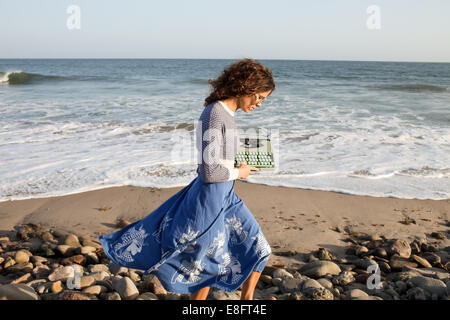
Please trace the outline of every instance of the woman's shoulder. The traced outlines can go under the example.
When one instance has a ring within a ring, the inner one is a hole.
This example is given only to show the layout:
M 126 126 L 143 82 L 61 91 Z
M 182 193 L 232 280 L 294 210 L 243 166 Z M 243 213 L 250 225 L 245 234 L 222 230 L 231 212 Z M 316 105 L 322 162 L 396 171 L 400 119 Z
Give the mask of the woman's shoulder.
M 224 116 L 223 108 L 220 105 L 218 101 L 216 101 L 206 106 L 202 113 L 200 117 L 200 119 L 208 120 L 212 119 L 221 120 L 223 121 L 225 117 Z

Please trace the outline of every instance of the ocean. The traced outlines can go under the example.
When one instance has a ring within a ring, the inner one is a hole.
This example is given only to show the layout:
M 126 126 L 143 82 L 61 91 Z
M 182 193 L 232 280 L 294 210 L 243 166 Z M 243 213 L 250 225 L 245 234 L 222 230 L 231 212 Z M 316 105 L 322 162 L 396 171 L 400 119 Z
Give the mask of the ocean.
M 0 59 L 0 201 L 64 195 L 113 186 L 173 187 L 186 185 L 196 177 L 195 125 L 203 109 L 204 100 L 211 90 L 207 80 L 217 77 L 224 68 L 235 60 L 184 59 Z M 250 183 L 340 192 L 348 194 L 414 199 L 450 199 L 450 63 L 272 60 L 259 60 L 273 71 L 276 89 L 260 107 L 247 114 L 239 110 L 235 116 L 236 126 L 243 131 L 256 129 L 272 133 L 279 167 L 273 172 L 261 172 L 247 178 Z

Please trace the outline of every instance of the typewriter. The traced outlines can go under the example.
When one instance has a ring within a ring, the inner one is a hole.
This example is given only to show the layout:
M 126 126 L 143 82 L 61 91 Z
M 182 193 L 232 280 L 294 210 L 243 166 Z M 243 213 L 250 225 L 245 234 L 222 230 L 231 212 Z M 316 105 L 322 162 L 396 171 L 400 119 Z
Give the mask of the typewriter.
M 237 169 L 241 163 L 245 161 L 247 165 L 255 167 L 260 169 L 260 171 L 272 171 L 276 169 L 275 163 L 274 152 L 271 141 L 270 137 L 256 136 L 244 136 L 240 138 L 240 147 L 238 152 L 235 157 L 234 165 Z

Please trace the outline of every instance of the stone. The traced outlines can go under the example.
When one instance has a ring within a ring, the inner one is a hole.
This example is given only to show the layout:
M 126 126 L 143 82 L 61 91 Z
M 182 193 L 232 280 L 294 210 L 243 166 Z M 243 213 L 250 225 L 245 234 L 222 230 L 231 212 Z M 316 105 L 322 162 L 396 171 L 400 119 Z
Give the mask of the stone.
M 104 300 L 122 300 L 120 296 L 117 292 L 110 292 L 108 293 L 101 293 L 99 297 Z
M 374 255 L 381 258 L 386 258 L 388 257 L 388 253 L 387 253 L 386 249 L 382 248 L 375 248 L 373 252 Z
M 425 243 L 422 243 L 421 247 L 421 251 L 424 252 L 436 252 L 438 251 L 436 247 L 434 245 Z
M 367 247 L 363 246 L 359 246 L 356 248 L 356 252 L 355 252 L 357 256 L 359 256 L 370 251 L 369 250 Z
M 272 273 L 272 277 L 275 278 L 279 278 L 284 279 L 289 278 L 293 278 L 293 275 L 284 269 L 283 269 L 279 268 L 281 269 L 277 269 Z
M 364 296 L 352 299 L 353 300 L 382 300 L 384 299 L 378 296 L 373 296 L 367 295 L 369 296 Z
M 136 282 L 140 282 L 141 280 L 140 276 L 134 271 L 130 270 L 129 269 L 128 276 L 132 281 Z
M 95 272 L 99 272 L 103 271 L 108 273 L 109 275 L 110 271 L 107 265 L 103 264 L 94 264 L 96 265 L 92 265 L 88 266 L 88 268 L 91 273 Z
M 154 294 L 150 292 L 146 292 L 142 294 L 137 297 L 136 300 L 158 300 L 158 297 Z
M 46 265 L 38 265 L 40 266 L 36 266 L 32 271 L 32 273 L 35 277 L 37 279 L 47 278 L 51 272 L 51 269 Z
M 102 247 L 100 243 L 89 239 L 86 239 L 82 240 L 82 245 L 85 246 L 93 247 L 97 249 L 101 249 Z
M 277 286 L 281 286 L 281 285 L 283 281 L 283 279 L 279 278 L 273 278 L 272 281 L 272 285 Z
M 39 296 L 38 296 L 33 288 L 27 285 L 21 283 L 19 284 L 12 284 L 0 285 L 0 300 L 39 300 Z
M 84 266 L 86 263 L 86 258 L 82 255 L 77 255 L 69 257 L 68 257 L 62 260 L 61 261 L 61 265 L 67 266 L 68 265 L 76 264 Z
M 97 264 L 101 261 L 100 260 L 96 253 L 89 253 L 85 255 L 86 260 L 86 264 Z
M 98 249 L 97 248 L 90 246 L 82 246 L 81 249 L 81 254 L 85 255 L 91 253 L 96 253 L 94 252 Z
M 329 279 L 323 278 L 321 278 L 316 281 L 319 282 L 321 286 L 323 286 L 325 288 L 330 290 L 333 289 L 333 284 Z
M 32 277 L 31 273 L 27 273 L 23 275 L 18 278 L 17 278 L 10 283 L 12 284 L 16 284 L 24 282 L 27 282 L 31 280 L 32 278 Z
M 283 293 L 287 293 L 300 292 L 301 290 L 302 285 L 305 280 L 304 279 L 290 278 L 285 278 L 280 285 L 280 291 Z
M 443 233 L 439 232 L 432 232 L 431 235 L 431 237 L 442 240 L 445 240 L 446 238 L 446 237 Z
M 401 257 L 405 258 L 409 258 L 411 254 L 411 248 L 408 242 L 404 240 L 398 239 L 394 239 L 390 241 L 389 241 L 387 245 L 386 249 L 391 256 L 395 254 L 397 254 Z
M 375 249 L 381 247 L 383 244 L 383 240 L 379 239 L 375 239 L 377 240 L 370 240 L 368 244 L 367 245 L 366 244 L 367 248 L 371 249 Z
M 160 282 L 156 275 L 151 274 L 149 275 L 144 275 L 142 281 L 143 279 L 143 287 L 155 294 L 159 296 L 160 295 L 165 295 L 168 293 L 167 292 Z
M 48 259 L 44 257 L 34 255 L 32 256 L 31 257 L 31 261 L 36 265 L 40 264 L 44 264 L 48 262 Z
M 74 278 L 75 274 L 75 270 L 76 269 L 71 266 L 62 266 L 57 268 L 48 276 L 48 280 L 53 282 L 56 281 L 60 280 L 64 281 L 68 279 L 69 278 Z
M 319 248 L 317 255 L 318 259 L 323 260 L 334 260 L 336 257 L 325 248 Z
M 317 281 L 313 279 L 306 279 L 308 280 L 304 280 L 301 286 L 301 291 L 303 291 L 312 288 L 323 288 L 321 284 Z
M 24 250 L 18 250 L 15 254 L 14 259 L 16 262 L 17 263 L 25 263 L 29 262 L 30 258 L 30 255 Z
M 427 252 L 422 254 L 422 258 L 426 259 L 431 265 L 435 265 L 442 262 L 440 256 L 434 253 L 430 252 Z
M 71 234 L 67 235 L 64 241 L 64 244 L 69 246 L 72 247 L 80 247 L 81 245 L 78 238 L 75 234 Z
M 368 297 L 369 295 L 365 292 L 359 289 L 352 289 L 348 291 L 347 291 L 346 295 L 346 299 L 354 300 L 357 299 L 364 297 Z
M 82 290 L 83 293 L 86 293 L 94 295 L 99 295 L 108 291 L 106 287 L 101 285 L 95 285 L 87 287 Z
M 378 265 L 381 271 L 385 273 L 387 273 L 391 272 L 392 269 L 391 268 L 389 264 L 383 261 L 378 261 Z
M 395 254 L 391 256 L 391 258 L 389 264 L 393 271 L 394 270 L 398 271 L 402 270 L 405 266 L 416 268 L 418 266 L 417 263 L 409 261 L 409 259 L 404 257 L 402 257 L 396 254 Z
M 7 257 L 4 262 L 3 264 L 3 268 L 6 269 L 15 264 L 16 264 L 15 260 L 11 257 Z
M 302 274 L 307 275 L 305 276 L 319 278 L 328 274 L 334 275 L 338 275 L 341 271 L 340 267 L 335 263 L 330 261 L 324 260 L 320 260 L 316 261 L 310 262 L 302 266 L 298 271 Z
M 132 300 L 136 298 L 139 294 L 139 292 L 136 286 L 132 280 L 128 277 L 121 277 L 123 278 L 113 280 L 113 289 L 118 292 L 123 300 Z
M 272 277 L 268 275 L 262 274 L 260 277 L 260 281 L 268 285 L 272 285 Z
M 424 290 L 418 287 L 413 287 L 415 288 L 410 288 L 405 295 L 406 295 L 407 299 L 412 300 L 412 299 L 417 300 L 426 300 L 427 298 Z
M 80 285 L 81 289 L 91 286 L 96 282 L 96 279 L 92 276 L 82 276 L 80 279 Z
M 210 290 L 210 292 L 207 298 L 211 298 L 213 300 L 239 300 L 241 295 L 236 292 L 228 292 L 220 290 Z M 165 298 L 166 300 L 173 299 L 175 298 L 175 294 L 168 294 Z M 179 300 L 179 295 L 175 300 Z
M 108 291 L 113 291 L 112 280 L 108 279 L 109 280 L 102 280 L 96 281 L 96 285 L 101 285 L 107 288 Z
M 121 218 L 117 220 L 116 227 L 119 228 L 123 228 L 131 224 L 132 223 L 124 219 Z
M 95 281 L 101 281 L 106 280 L 110 278 L 110 274 L 109 273 L 104 271 L 99 271 L 101 272 L 92 272 L 88 275 L 95 279 Z
M 440 280 L 423 276 L 415 276 L 408 280 L 407 284 L 414 287 L 418 287 L 425 291 L 427 291 L 430 295 L 435 294 L 439 297 L 443 297 L 443 296 L 447 295 L 447 288 L 444 282 Z
M 58 293 L 64 290 L 64 288 L 62 283 L 63 282 L 59 280 L 57 281 L 52 283 L 50 289 L 51 292 L 54 293 Z
M 412 249 L 412 254 L 416 254 L 416 255 L 420 253 L 421 251 L 421 244 L 418 240 L 414 240 L 414 241 L 410 243 L 411 251 Z
M 58 299 L 61 300 L 98 300 L 95 296 L 87 293 L 83 293 L 78 291 L 69 290 L 65 290 L 58 295 Z
M 348 271 L 343 271 L 338 275 L 334 277 L 333 276 L 332 282 L 334 285 L 343 286 L 355 281 L 355 278 L 352 272 Z
M 412 253 L 411 258 L 421 266 L 425 268 L 431 268 L 432 266 L 427 260 L 421 257 L 414 254 L 413 255 Z
M 118 265 L 114 263 L 111 263 L 109 266 L 109 270 L 111 274 L 118 275 L 127 275 L 128 271 L 128 268 Z
M 400 281 L 396 281 L 395 284 L 397 288 L 397 291 L 401 294 L 405 293 L 407 290 L 407 286 L 406 282 L 402 281 L 398 280 Z
M 45 231 L 39 234 L 39 238 L 45 241 L 52 241 L 54 240 L 54 236 L 49 231 Z
M 18 263 L 11 266 L 5 269 L 5 272 L 10 273 L 28 273 L 32 272 L 33 268 L 33 264 L 30 262 L 26 263 Z
M 60 255 L 64 257 L 68 257 L 73 255 L 75 251 L 75 248 L 65 244 L 63 245 L 58 245 L 56 248 L 56 252 L 60 254 Z
M 334 300 L 334 296 L 331 291 L 325 288 L 321 287 L 322 288 L 310 288 L 304 291 L 307 295 L 311 297 L 312 300 Z
M 393 272 L 386 275 L 386 279 L 389 281 L 393 282 L 400 281 L 405 281 L 405 282 L 409 279 L 415 276 L 420 275 L 420 273 L 413 271 L 403 271 L 399 272 Z

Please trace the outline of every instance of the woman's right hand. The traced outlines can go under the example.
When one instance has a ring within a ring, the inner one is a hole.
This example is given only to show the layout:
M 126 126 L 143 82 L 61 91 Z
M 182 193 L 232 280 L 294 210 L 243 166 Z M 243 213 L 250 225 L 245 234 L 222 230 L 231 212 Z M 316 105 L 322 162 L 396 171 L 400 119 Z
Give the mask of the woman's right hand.
M 251 173 L 251 171 L 261 171 L 257 168 L 252 166 L 248 166 L 245 161 L 239 165 L 239 173 L 238 178 L 245 179 L 249 178 L 248 177 Z

